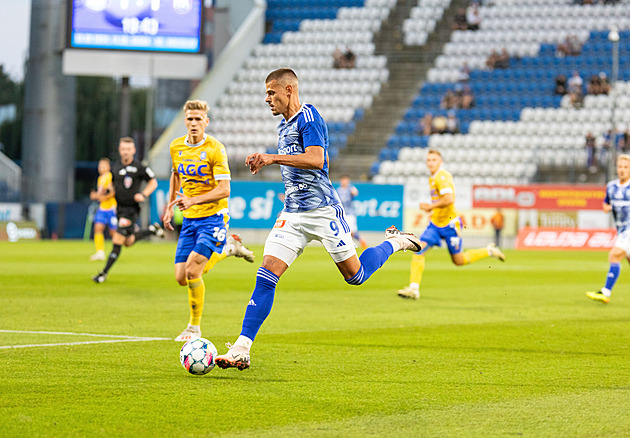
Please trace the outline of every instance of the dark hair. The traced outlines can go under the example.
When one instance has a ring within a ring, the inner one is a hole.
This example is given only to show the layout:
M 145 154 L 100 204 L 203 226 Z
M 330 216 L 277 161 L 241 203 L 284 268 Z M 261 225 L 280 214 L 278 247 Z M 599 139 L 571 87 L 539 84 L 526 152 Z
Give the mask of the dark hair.
M 296 74 L 292 69 L 288 68 L 281 68 L 271 72 L 266 78 L 265 83 L 268 83 L 274 80 L 281 82 L 293 82 L 293 81 L 297 82 L 298 78 Z

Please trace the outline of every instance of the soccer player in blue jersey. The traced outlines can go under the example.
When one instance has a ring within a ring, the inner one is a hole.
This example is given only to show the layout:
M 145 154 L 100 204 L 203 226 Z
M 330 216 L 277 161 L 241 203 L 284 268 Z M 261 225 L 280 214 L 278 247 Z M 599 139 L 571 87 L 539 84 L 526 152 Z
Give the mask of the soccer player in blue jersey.
M 256 153 L 246 157 L 246 163 L 254 176 L 262 167 L 274 164 L 279 164 L 285 188 L 284 209 L 278 218 L 266 241 L 262 266 L 258 271 L 254 290 L 245 312 L 241 333 L 233 346 L 228 343 L 229 352 L 216 358 L 216 364 L 222 368 L 235 367 L 242 370 L 250 367 L 250 348 L 262 324 L 271 311 L 276 287 L 280 277 L 300 254 L 308 243 L 313 240 L 320 241 L 328 252 L 347 283 L 351 285 L 361 285 L 395 252 L 401 250 L 421 251 L 421 244 L 417 237 L 409 233 L 402 233 L 393 226 L 386 230 L 386 239 L 381 244 L 367 249 L 358 257 L 339 197 L 331 183 L 328 174 L 328 137 L 327 126 L 314 106 L 300 103 L 298 92 L 298 79 L 293 70 L 284 68 L 273 71 L 266 79 L 266 102 L 274 115 L 282 115 L 283 119 L 278 126 L 278 154 L 266 154 Z
M 604 287 L 595 292 L 587 292 L 587 295 L 590 299 L 604 303 L 609 303 L 612 290 L 620 274 L 621 261 L 626 258 L 630 263 L 630 155 L 626 154 L 620 154 L 617 159 L 617 169 L 618 179 L 608 182 L 603 206 L 604 212 L 612 212 L 617 230 L 617 236 L 613 248 L 610 250 L 608 259 L 610 264 Z
M 340 184 L 337 190 L 340 199 L 344 210 L 346 220 L 350 228 L 353 238 L 359 241 L 362 249 L 366 249 L 368 246 L 366 242 L 359 233 L 357 223 L 357 219 L 352 202 L 358 196 L 359 192 L 355 186 L 351 184 L 350 179 L 348 175 L 343 175 L 340 179 Z

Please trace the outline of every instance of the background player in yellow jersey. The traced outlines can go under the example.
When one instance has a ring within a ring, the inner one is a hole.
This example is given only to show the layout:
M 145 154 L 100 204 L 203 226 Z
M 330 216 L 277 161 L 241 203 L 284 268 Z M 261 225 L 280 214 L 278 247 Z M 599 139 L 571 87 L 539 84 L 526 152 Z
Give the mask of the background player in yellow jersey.
M 101 158 L 98 163 L 98 170 L 99 176 L 97 182 L 97 190 L 90 193 L 90 199 L 99 201 L 99 206 L 94 216 L 94 241 L 96 252 L 89 259 L 93 261 L 100 260 L 105 260 L 104 243 L 104 229 L 109 226 L 110 233 L 116 230 L 116 203 L 114 191 L 112 185 L 111 165 L 109 158 Z
M 426 164 L 431 174 L 429 180 L 432 203 L 420 203 L 420 208 L 431 214 L 430 224 L 420 237 L 422 244 L 422 250 L 414 254 L 411 264 L 410 285 L 398 291 L 398 295 L 403 298 L 419 299 L 419 289 L 425 265 L 425 254 L 432 246 L 441 246 L 441 240 L 445 241 L 453 262 L 457 266 L 466 265 L 487 257 L 492 256 L 504 262 L 505 257 L 502 251 L 493 243 L 484 248 L 474 249 L 463 251 L 461 232 L 462 222 L 455 209 L 455 190 L 452 175 L 442 167 L 443 161 L 439 151 L 432 149 L 427 152 Z
M 230 171 L 224 145 L 204 131 L 209 123 L 207 102 L 197 100 L 187 101 L 184 107 L 188 135 L 172 140 L 170 147 L 172 166 L 168 196 L 169 201 L 163 219 L 166 228 L 173 231 L 173 208 L 175 204 L 184 215 L 175 255 L 175 276 L 178 283 L 183 286 L 188 286 L 188 292 L 190 311 L 190 320 L 188 326 L 175 340 L 184 342 L 201 337 L 200 323 L 205 297 L 205 285 L 201 275 L 208 271 L 220 260 L 231 255 L 244 258 L 251 263 L 254 259 L 254 253 L 244 247 L 237 235 L 227 236 L 229 219 L 228 210 L 228 198 L 230 194 Z

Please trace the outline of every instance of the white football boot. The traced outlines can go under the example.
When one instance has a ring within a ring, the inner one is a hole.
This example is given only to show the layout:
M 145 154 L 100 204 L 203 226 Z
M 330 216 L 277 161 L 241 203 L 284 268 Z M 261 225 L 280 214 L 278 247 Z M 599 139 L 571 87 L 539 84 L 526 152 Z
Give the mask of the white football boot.
M 410 250 L 414 252 L 418 252 L 422 250 L 421 242 L 418 237 L 411 233 L 405 233 L 398 230 L 395 226 L 390 226 L 385 232 L 385 236 L 387 240 L 394 240 L 398 242 L 399 250 L 405 251 Z
M 488 254 L 492 257 L 496 258 L 502 262 L 506 259 L 504 254 L 499 247 L 497 247 L 495 243 L 491 243 L 487 245 Z
M 90 257 L 90 261 L 94 261 L 105 260 L 105 252 L 101 250 L 99 250 L 91 256 Z
M 229 349 L 226 354 L 217 356 L 215 360 L 216 365 L 223 369 L 234 367 L 238 368 L 241 371 L 250 367 L 250 359 L 249 350 L 241 346 L 233 345 L 230 343 L 226 343 L 226 347 Z
M 250 263 L 254 263 L 255 256 L 253 252 L 243 245 L 241 238 L 238 234 L 233 234 L 228 236 L 226 242 L 226 250 L 228 256 L 234 256 L 239 258 L 243 258 Z
M 398 292 L 398 296 L 402 298 L 409 299 L 418 300 L 420 296 L 419 291 L 409 286 L 407 286 L 404 288 L 399 290 Z
M 187 328 L 179 335 L 175 338 L 175 341 L 180 342 L 187 342 L 194 339 L 198 339 L 201 338 L 201 332 L 199 327 L 194 327 L 189 324 Z

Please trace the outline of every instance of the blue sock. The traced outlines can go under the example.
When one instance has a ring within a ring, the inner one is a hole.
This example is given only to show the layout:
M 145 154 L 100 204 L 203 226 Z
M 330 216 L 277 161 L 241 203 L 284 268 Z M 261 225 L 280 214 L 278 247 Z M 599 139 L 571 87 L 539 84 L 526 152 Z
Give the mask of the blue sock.
M 260 266 L 257 273 L 256 285 L 246 310 L 242 326 L 241 335 L 254 340 L 262 324 L 270 313 L 273 303 L 276 286 L 280 278 L 270 271 Z
M 608 274 L 606 279 L 605 288 L 609 290 L 612 290 L 620 274 L 620 263 L 611 263 L 610 266 Z
M 347 283 L 353 285 L 359 285 L 363 283 L 377 270 L 383 265 L 394 252 L 391 243 L 385 241 L 374 247 L 370 247 L 363 251 L 359 259 L 361 263 L 361 267 L 357 273 L 351 278 L 346 280 Z

